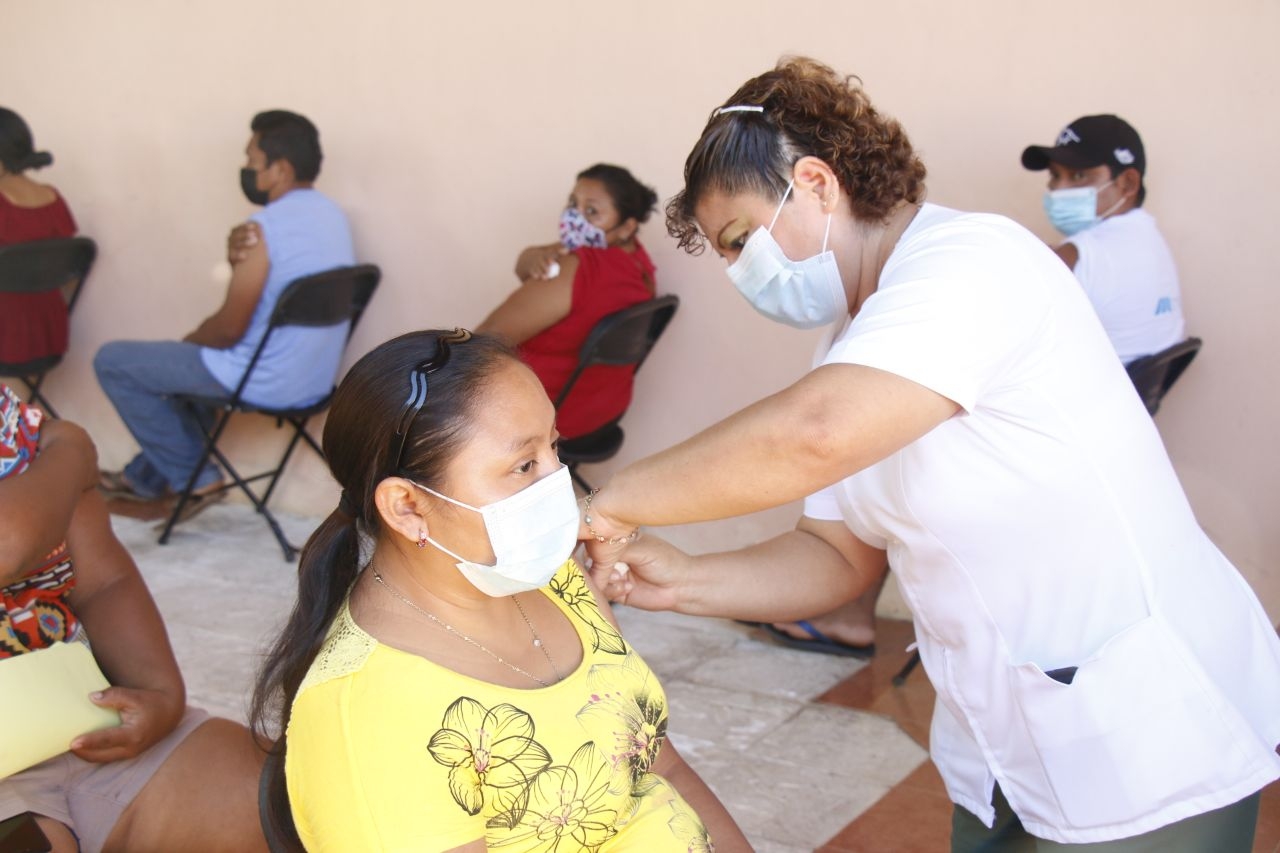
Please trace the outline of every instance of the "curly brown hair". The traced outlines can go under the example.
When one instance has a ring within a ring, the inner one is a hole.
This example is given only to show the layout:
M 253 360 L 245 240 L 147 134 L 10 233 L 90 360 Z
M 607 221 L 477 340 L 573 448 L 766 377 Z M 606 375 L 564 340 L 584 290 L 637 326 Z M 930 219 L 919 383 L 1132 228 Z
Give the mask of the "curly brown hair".
M 808 57 L 787 57 L 772 70 L 747 81 L 721 106 L 761 106 L 763 111 L 714 111 L 688 158 L 684 169 L 685 188 L 668 202 L 665 213 L 668 231 L 688 253 L 697 254 L 705 248 L 693 211 L 709 191 L 733 195 L 748 192 L 777 198 L 785 192 L 794 165 L 802 156 L 815 156 L 833 168 L 858 220 L 882 223 L 900 202 L 918 203 L 924 198 L 926 170 L 899 123 L 876 112 L 855 76 L 842 77 L 826 65 Z

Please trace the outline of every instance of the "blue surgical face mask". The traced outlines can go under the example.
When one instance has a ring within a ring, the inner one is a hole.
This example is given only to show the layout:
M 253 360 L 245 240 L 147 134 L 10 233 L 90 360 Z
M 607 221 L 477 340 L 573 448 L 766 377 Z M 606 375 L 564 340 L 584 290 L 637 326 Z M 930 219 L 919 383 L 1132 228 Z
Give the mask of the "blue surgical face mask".
M 1099 191 L 1115 182 L 1109 181 L 1101 185 L 1053 190 L 1046 192 L 1043 199 L 1044 209 L 1052 225 L 1064 235 L 1070 236 L 1094 226 L 1111 213 L 1123 202 L 1123 198 L 1102 214 L 1097 213 L 1097 200 Z

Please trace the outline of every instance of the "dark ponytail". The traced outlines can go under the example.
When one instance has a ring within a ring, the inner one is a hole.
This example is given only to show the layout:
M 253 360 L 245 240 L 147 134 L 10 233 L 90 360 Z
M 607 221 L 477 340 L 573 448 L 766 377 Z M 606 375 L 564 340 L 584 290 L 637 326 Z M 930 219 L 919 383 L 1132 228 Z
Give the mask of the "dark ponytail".
M 417 365 L 435 356 L 438 338 L 447 332 L 413 332 L 384 343 L 358 360 L 336 390 L 323 435 L 323 450 L 331 472 L 343 489 L 339 505 L 310 536 L 300 556 L 298 596 L 287 623 L 270 648 L 260 671 L 251 704 L 250 723 L 260 740 L 271 744 L 264 783 L 267 796 L 262 818 L 269 839 L 280 849 L 303 850 L 291 817 L 284 777 L 285 733 L 295 697 L 360 571 L 362 535 L 376 539 L 382 529 L 374 498 L 377 485 L 390 474 L 407 476 L 424 485 L 438 486 L 444 469 L 465 438 L 471 413 L 495 369 L 517 357 L 498 340 L 480 335 L 452 345 L 447 363 L 430 374 L 426 398 L 409 431 L 400 468 L 391 473 L 393 437 L 410 387 L 410 375 Z
M 0 106 L 0 163 L 6 172 L 17 174 L 30 169 L 42 168 L 52 164 L 53 158 L 49 152 L 34 150 L 33 138 L 29 128 L 23 119 L 16 112 Z
M 270 827 L 276 844 L 290 850 L 303 850 L 289 809 L 283 762 L 285 751 L 283 732 L 288 720 L 291 702 L 326 636 L 328 628 L 359 572 L 359 534 L 356 519 L 335 509 L 307 539 L 300 558 L 298 599 L 286 625 L 269 650 L 259 676 L 252 702 L 250 721 L 255 732 L 265 741 L 273 740 L 269 732 L 279 718 L 278 736 L 272 746 L 265 801 L 261 803 L 264 827 Z M 273 701 L 282 694 L 289 701 L 282 708 Z

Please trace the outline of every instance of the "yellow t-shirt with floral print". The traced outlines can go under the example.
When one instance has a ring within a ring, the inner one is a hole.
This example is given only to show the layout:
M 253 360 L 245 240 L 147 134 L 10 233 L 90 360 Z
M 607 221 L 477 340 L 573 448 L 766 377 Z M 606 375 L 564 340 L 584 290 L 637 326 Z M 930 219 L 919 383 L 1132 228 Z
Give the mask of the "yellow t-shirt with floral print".
M 293 818 L 309 851 L 444 851 L 484 837 L 489 848 L 513 853 L 589 851 L 710 851 L 712 847 L 701 820 L 666 780 L 650 771 L 666 736 L 667 699 L 653 673 L 602 615 L 576 564 L 570 559 L 542 591 L 569 617 L 584 645 L 583 663 L 572 675 L 546 688 L 523 690 L 494 685 L 453 672 L 423 658 L 379 643 L 356 625 L 345 605 L 295 698 L 287 734 L 286 774 Z

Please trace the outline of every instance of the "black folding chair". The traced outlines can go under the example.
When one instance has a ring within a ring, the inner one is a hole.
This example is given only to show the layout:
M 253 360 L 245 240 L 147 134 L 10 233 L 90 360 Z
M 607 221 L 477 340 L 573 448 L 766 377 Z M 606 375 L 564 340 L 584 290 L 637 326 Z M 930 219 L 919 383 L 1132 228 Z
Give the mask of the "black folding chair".
M 1154 416 L 1157 412 L 1164 396 L 1194 359 L 1202 344 L 1201 339 L 1192 337 L 1173 345 L 1160 352 L 1137 359 L 1129 363 L 1125 368 L 1149 413 Z
M 380 270 L 371 264 L 336 269 L 298 279 L 288 285 L 277 302 L 265 333 L 253 355 L 243 377 L 228 400 L 194 395 L 175 395 L 175 399 L 199 411 L 216 411 L 212 425 L 201 422 L 206 440 L 203 452 L 164 527 L 159 539 L 160 544 L 166 544 L 186 505 L 190 502 L 197 477 L 213 456 L 233 480 L 221 488 L 239 487 L 266 519 L 289 561 L 296 557 L 298 549 L 289 543 L 278 522 L 266 506 L 295 448 L 301 439 L 323 458 L 323 451 L 306 429 L 307 420 L 329 407 L 335 387 L 322 399 L 307 406 L 282 408 L 248 403 L 242 397 L 260 357 L 275 331 L 285 326 L 328 327 L 349 320 L 348 341 L 380 281 Z M 278 428 L 287 422 L 293 427 L 294 433 L 277 467 L 245 478 L 240 475 L 217 445 L 232 415 L 238 412 L 263 414 L 276 419 Z M 269 484 L 260 498 L 248 484 L 269 477 Z
M 69 314 L 77 301 L 83 284 L 96 258 L 97 250 L 94 241 L 84 236 L 27 242 L 0 247 L 0 292 L 34 294 L 62 290 Z M 0 362 L 0 376 L 20 378 L 29 388 L 30 401 L 39 405 L 53 418 L 59 416 L 40 389 L 47 372 L 61 362 L 63 355 L 57 354 L 17 363 Z
M 621 310 L 605 317 L 596 324 L 581 348 L 577 365 L 555 401 L 555 408 L 559 409 L 585 371 L 596 365 L 621 366 L 633 365 L 638 370 L 669 323 L 679 304 L 677 295 L 665 295 Z M 570 439 L 562 439 L 559 444 L 559 457 L 567 466 L 574 481 L 585 491 L 590 492 L 592 487 L 577 471 L 577 465 L 604 461 L 614 456 L 621 447 L 624 435 L 619 423 L 620 418 L 588 434 Z

